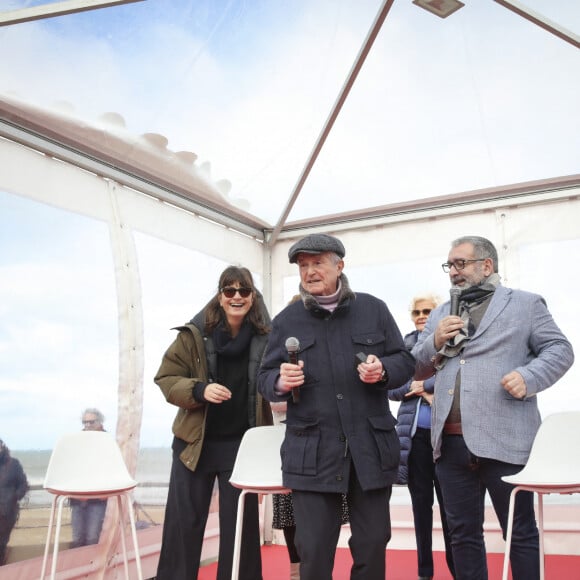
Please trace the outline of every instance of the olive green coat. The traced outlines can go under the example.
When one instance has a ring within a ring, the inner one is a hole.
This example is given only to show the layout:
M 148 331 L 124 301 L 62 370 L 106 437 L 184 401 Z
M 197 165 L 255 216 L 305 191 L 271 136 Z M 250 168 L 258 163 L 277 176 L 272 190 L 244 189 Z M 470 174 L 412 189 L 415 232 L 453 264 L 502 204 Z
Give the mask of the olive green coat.
M 199 382 L 208 383 L 210 376 L 217 376 L 217 355 L 211 338 L 203 336 L 196 325 L 190 323 L 176 328 L 180 332 L 165 353 L 158 371 L 154 379 L 168 402 L 179 407 L 171 429 L 174 435 L 189 444 L 180 455 L 181 460 L 188 469 L 194 471 L 197 465 L 203 444 L 208 403 L 200 403 L 193 398 L 193 386 Z M 273 421 L 270 405 L 256 390 L 257 375 L 268 336 L 255 334 L 251 340 L 248 372 L 249 380 L 249 426 L 271 425 Z

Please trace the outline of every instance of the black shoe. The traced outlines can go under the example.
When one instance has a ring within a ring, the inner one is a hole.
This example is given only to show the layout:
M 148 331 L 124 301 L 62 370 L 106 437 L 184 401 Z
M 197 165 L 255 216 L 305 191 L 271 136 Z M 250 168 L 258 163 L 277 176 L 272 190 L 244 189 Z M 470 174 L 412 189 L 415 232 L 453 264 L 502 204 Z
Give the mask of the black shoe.
M 431 576 L 420 576 L 419 575 L 418 580 L 431 580 L 434 578 Z

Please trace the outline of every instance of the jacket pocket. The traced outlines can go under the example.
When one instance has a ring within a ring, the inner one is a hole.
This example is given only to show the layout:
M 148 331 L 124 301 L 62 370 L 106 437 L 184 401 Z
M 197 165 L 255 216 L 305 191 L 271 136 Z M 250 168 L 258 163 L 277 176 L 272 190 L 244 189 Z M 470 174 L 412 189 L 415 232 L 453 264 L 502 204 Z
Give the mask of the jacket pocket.
M 298 335 L 300 344 L 298 355 L 298 359 L 304 361 L 305 379 L 305 383 L 299 388 L 306 389 L 317 385 L 319 381 L 319 378 L 315 371 L 318 367 L 317 361 L 318 357 L 315 351 L 316 342 L 313 337 L 303 336 Z
M 317 475 L 317 464 L 318 450 L 320 443 L 320 430 L 318 425 L 318 421 L 310 423 L 292 424 L 287 423 L 286 430 L 286 435 L 281 448 L 282 468 L 284 472 L 303 475 Z
M 397 468 L 400 460 L 400 444 L 398 435 L 395 428 L 396 421 L 392 415 L 384 415 L 369 417 L 369 421 L 372 434 L 376 445 L 382 471 L 383 470 L 389 470 Z
M 373 332 L 375 333 L 354 334 L 352 338 L 355 354 L 359 352 L 363 352 L 366 354 L 373 354 L 380 357 L 385 351 L 385 336 L 379 333 Z

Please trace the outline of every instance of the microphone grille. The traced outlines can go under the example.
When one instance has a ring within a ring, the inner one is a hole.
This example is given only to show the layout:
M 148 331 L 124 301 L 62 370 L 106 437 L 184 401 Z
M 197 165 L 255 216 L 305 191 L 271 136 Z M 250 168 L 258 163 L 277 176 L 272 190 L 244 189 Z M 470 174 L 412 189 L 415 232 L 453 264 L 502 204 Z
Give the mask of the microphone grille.
M 295 337 L 289 337 L 285 342 L 285 346 L 287 351 L 290 352 L 297 352 L 299 349 L 300 345 L 299 340 Z

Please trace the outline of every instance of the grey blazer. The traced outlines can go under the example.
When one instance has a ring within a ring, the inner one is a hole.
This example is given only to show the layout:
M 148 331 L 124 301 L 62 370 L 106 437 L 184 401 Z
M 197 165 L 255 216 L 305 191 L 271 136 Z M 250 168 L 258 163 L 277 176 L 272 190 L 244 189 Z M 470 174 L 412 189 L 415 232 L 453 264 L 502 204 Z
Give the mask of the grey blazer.
M 474 455 L 520 465 L 526 463 L 536 433 L 541 421 L 536 395 L 554 384 L 571 366 L 574 360 L 572 346 L 555 323 L 542 297 L 531 293 L 498 286 L 476 332 L 459 355 L 449 359 L 444 367 L 436 373 L 431 434 L 435 461 L 440 456 L 443 426 L 451 408 L 457 373 L 461 373 L 461 393 L 460 402 L 463 435 L 467 446 Z M 449 301 L 431 312 L 426 326 L 412 352 L 416 359 L 416 380 L 425 379 L 433 373 L 433 361 L 436 354 L 433 337 L 438 322 L 449 313 Z M 500 381 L 504 375 L 515 370 L 521 374 L 527 387 L 527 396 L 522 400 L 513 398 L 502 386 Z

